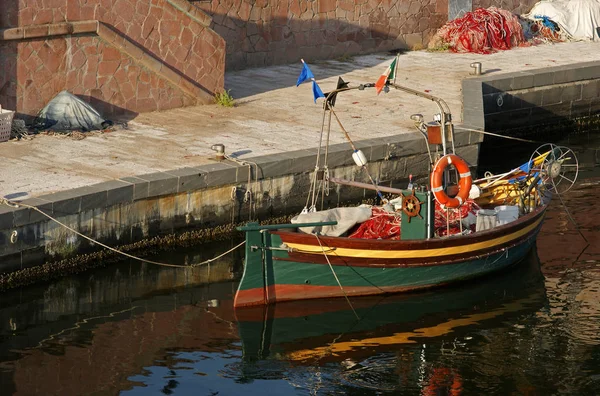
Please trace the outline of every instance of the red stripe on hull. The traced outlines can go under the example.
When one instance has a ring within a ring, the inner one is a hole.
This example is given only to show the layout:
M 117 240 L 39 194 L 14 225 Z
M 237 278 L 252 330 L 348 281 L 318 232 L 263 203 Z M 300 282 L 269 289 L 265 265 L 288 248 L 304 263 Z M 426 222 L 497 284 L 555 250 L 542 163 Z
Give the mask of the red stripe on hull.
M 393 286 L 380 287 L 364 286 L 344 286 L 344 291 L 338 286 L 287 285 L 272 285 L 267 288 L 267 298 L 265 303 L 263 288 L 256 288 L 238 291 L 234 303 L 234 307 L 253 306 L 285 301 L 340 297 L 344 297 L 344 293 L 348 296 L 364 296 L 381 294 L 407 292 L 441 286 L 447 283 L 438 283 L 429 285 L 405 287 Z
M 234 298 L 234 307 L 253 306 L 264 305 L 268 304 L 265 294 L 265 288 L 251 288 L 253 289 L 242 290 L 238 290 Z
M 267 309 L 269 318 L 296 318 L 342 311 L 350 309 L 346 300 L 342 298 L 333 298 L 331 299 L 319 299 L 290 301 L 283 303 L 273 304 L 266 306 L 261 306 L 247 307 L 235 310 L 235 316 L 238 321 L 264 321 Z M 369 308 L 379 304 L 391 304 L 400 302 L 412 298 L 409 294 L 398 293 L 392 296 L 386 297 L 382 301 L 382 296 L 377 295 L 355 298 L 351 302 L 355 310 Z

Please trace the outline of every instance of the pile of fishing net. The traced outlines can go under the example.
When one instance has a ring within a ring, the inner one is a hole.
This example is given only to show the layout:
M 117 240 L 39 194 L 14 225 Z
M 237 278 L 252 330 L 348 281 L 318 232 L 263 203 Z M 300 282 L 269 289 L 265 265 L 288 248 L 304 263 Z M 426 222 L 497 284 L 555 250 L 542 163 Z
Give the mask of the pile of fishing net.
M 520 20 L 523 28 L 525 38 L 533 43 L 546 42 L 550 42 L 552 43 L 566 41 L 570 39 L 568 35 L 554 22 L 547 17 L 538 15 L 528 18 L 523 18 Z
M 486 54 L 499 50 L 507 50 L 517 46 L 524 46 L 528 45 L 524 35 L 522 26 L 517 16 L 506 10 L 491 7 L 487 9 L 480 8 L 466 13 L 463 17 L 452 20 L 440 28 L 429 44 L 429 49 L 448 49 L 453 52 L 466 52 Z
M 350 238 L 375 239 L 399 240 L 401 231 L 401 217 L 400 213 L 391 213 L 380 207 L 373 206 L 371 218 L 362 223 L 353 233 L 348 236 Z
M 434 232 L 436 236 L 454 235 L 454 234 L 475 232 L 476 224 L 476 215 L 480 208 L 473 199 L 467 199 L 463 205 L 456 209 L 451 209 L 443 208 L 436 200 L 435 205 Z M 381 207 L 373 206 L 371 217 L 367 220 L 361 223 L 355 230 L 350 233 L 349 238 L 372 239 L 400 240 L 401 232 L 401 212 L 391 213 Z
M 461 230 L 468 233 L 475 232 L 476 226 L 476 215 L 480 208 L 472 199 L 468 199 L 460 207 L 455 209 L 451 208 L 443 208 L 436 200 L 435 205 L 435 213 L 434 224 L 435 234 L 438 236 L 452 235 L 461 233 Z

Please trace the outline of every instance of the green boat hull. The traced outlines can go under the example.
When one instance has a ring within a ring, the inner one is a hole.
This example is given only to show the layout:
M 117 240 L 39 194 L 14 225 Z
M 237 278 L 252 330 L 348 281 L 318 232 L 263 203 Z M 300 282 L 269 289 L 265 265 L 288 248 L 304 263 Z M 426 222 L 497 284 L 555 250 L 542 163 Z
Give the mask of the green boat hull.
M 323 237 L 286 231 L 248 232 L 244 273 L 234 303 L 235 307 L 271 304 L 277 302 L 309 299 L 387 294 L 437 287 L 482 276 L 505 269 L 522 260 L 534 244 L 544 216 L 545 207 L 512 223 L 487 231 L 470 235 L 436 240 L 406 241 L 353 240 L 346 238 Z

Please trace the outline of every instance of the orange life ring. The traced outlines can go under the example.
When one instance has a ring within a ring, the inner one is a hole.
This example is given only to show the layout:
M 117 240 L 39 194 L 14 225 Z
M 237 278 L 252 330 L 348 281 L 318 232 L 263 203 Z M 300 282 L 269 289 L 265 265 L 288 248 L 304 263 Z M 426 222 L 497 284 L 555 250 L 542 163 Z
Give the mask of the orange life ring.
M 458 208 L 465 202 L 469 195 L 472 183 L 472 178 L 468 164 L 461 158 L 453 154 L 447 154 L 438 160 L 433 169 L 431 180 L 431 185 L 432 191 L 437 201 L 443 206 L 451 208 Z M 460 175 L 459 188 L 458 194 L 453 198 L 449 197 L 445 192 L 443 186 L 443 174 L 446 167 L 451 164 L 455 166 Z
M 426 384 L 422 389 L 421 395 L 426 396 L 431 396 L 443 394 L 454 396 L 458 396 L 462 394 L 464 389 L 463 387 L 462 378 L 459 373 L 447 368 L 434 368 L 431 377 L 427 380 Z

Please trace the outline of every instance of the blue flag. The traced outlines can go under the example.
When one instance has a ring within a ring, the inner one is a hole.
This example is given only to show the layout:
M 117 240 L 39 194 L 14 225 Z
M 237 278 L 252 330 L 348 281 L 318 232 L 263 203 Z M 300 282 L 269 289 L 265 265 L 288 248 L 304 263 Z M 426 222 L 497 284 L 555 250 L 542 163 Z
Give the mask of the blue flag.
M 312 84 L 312 88 L 314 97 L 315 104 L 318 97 L 326 98 L 324 94 L 316 82 L 316 81 L 313 80 Z
M 303 82 L 309 79 L 314 79 L 314 76 L 307 64 L 303 62 L 303 68 L 298 78 L 296 86 L 298 86 Z

